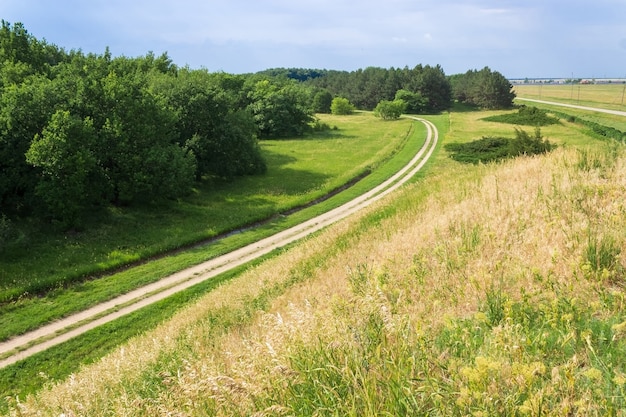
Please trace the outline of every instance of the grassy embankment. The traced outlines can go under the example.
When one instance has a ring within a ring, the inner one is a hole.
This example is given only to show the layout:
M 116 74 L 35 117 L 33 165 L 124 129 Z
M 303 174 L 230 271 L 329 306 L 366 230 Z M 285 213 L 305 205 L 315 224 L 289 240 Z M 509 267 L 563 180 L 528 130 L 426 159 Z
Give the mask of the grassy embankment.
M 152 331 L 131 341 L 105 358 L 14 407 L 23 415 L 47 414 L 126 415 L 182 414 L 187 415 L 420 415 L 619 415 L 626 406 L 626 293 L 624 289 L 626 257 L 626 156 L 621 148 L 583 136 L 579 127 L 566 123 L 543 128 L 544 135 L 561 146 L 547 156 L 518 158 L 501 164 L 470 166 L 457 164 L 440 151 L 426 178 L 394 194 L 382 203 L 332 227 L 249 270 L 206 295 Z M 512 127 L 480 121 L 487 113 L 452 113 L 450 120 L 437 118 L 438 127 L 450 129 L 445 141 L 470 141 L 486 134 L 510 134 Z
M 421 123 L 404 120 L 392 123 L 382 122 L 369 114 L 358 114 L 347 117 L 324 116 L 324 120 L 340 129 L 302 139 L 263 142 L 262 146 L 269 160 L 269 171 L 266 176 L 241 179 L 216 191 L 194 196 L 192 202 L 184 201 L 180 210 L 186 210 L 184 229 L 192 233 L 200 229 L 197 224 L 204 224 L 206 228 L 226 228 L 215 219 L 224 213 L 236 224 L 236 215 L 254 214 L 255 209 L 269 211 L 263 206 L 271 206 L 270 214 L 310 201 L 340 186 L 359 174 L 373 169 L 373 172 L 348 189 L 323 202 L 288 216 L 280 216 L 256 229 L 230 236 L 212 244 L 198 247 L 97 279 L 54 290 L 43 297 L 26 297 L 2 306 L 1 323 L 2 337 L 21 332 L 139 285 L 268 235 L 330 209 L 375 186 L 406 163 L 423 143 L 425 129 Z M 80 364 L 96 360 L 118 344 L 169 317 L 177 308 L 226 281 L 245 268 L 234 271 L 117 321 L 20 363 L 0 371 L 0 396 L 34 391 L 42 382 L 38 372 L 44 372 L 51 378 L 62 378 L 77 370 Z M 157 245 L 160 232 L 172 229 L 162 221 L 175 214 L 172 223 L 183 224 L 179 213 L 159 213 L 161 224 L 152 224 L 149 208 L 139 208 L 131 217 L 137 222 L 132 231 L 142 230 L 142 240 Z M 109 236 L 100 246 L 90 249 L 105 252 L 113 238 Z M 140 213 L 149 217 L 144 226 L 139 224 Z M 117 231 L 122 237 L 129 232 L 122 227 Z M 24 268 L 38 268 L 24 262 Z
M 213 244 L 199 247 L 98 279 L 84 281 L 83 277 L 106 272 L 130 262 L 137 262 L 168 250 L 185 246 L 264 219 L 319 198 L 379 165 L 404 145 L 412 123 L 408 120 L 395 124 L 371 123 L 371 115 L 361 114 L 348 118 L 325 116 L 326 121 L 340 129 L 301 139 L 262 142 L 263 151 L 270 168 L 265 176 L 248 177 L 199 189 L 190 197 L 161 209 L 148 206 L 113 210 L 80 233 L 59 233 L 52 230 L 47 233 L 28 232 L 25 239 L 4 249 L 0 263 L 0 340 L 36 327 L 41 324 L 156 280 L 161 277 L 270 234 L 329 207 L 316 208 L 289 218 L 279 217 L 265 227 L 252 232 L 238 234 Z M 377 175 L 362 181 L 358 187 L 372 187 L 381 178 Z M 359 191 L 350 191 L 341 197 L 345 200 Z M 343 201 L 335 198 L 334 205 Z

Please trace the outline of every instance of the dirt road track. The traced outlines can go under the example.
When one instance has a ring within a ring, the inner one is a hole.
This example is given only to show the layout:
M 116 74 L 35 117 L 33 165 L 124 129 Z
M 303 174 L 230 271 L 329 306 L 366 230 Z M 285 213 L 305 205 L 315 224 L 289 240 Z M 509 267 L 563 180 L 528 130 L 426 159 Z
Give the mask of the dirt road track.
M 426 163 L 436 148 L 439 133 L 434 125 L 425 119 L 410 117 L 423 123 L 427 129 L 427 136 L 424 144 L 411 161 L 393 176 L 375 188 L 347 203 L 321 215 L 254 243 L 229 253 L 176 273 L 154 283 L 140 288 L 88 309 L 1 343 L 0 348 L 0 369 L 75 337 L 92 329 L 138 310 L 213 277 L 244 264 L 304 237 L 344 218 L 378 200 L 402 185 L 417 173 Z

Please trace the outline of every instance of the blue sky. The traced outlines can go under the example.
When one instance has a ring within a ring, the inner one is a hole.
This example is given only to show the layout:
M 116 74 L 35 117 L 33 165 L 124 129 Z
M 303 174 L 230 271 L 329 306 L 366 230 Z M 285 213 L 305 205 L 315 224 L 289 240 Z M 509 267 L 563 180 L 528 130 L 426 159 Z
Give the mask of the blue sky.
M 67 49 L 80 49 L 86 52 L 102 53 L 108 45 L 114 56 L 139 56 L 151 51 L 158 55 L 165 51 L 177 65 L 233 73 L 253 72 L 276 67 L 293 67 L 347 70 L 376 66 L 383 68 L 440 64 L 448 75 L 488 66 L 510 78 L 537 77 L 626 77 L 626 0 L 267 0 L 0 0 L 0 18 L 11 23 L 22 22 L 32 35 Z

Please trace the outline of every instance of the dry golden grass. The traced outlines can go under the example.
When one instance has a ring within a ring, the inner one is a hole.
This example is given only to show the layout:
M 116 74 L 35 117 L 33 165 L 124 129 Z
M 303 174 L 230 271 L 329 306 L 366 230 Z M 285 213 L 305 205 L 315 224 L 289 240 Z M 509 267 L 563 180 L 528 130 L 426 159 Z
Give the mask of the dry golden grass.
M 566 102 L 572 104 L 588 105 L 603 108 L 622 110 L 626 107 L 626 84 L 592 84 L 558 85 L 543 85 L 539 84 L 523 85 L 518 85 L 514 86 L 514 90 L 517 95 L 521 97 L 539 99 L 550 101 Z
M 496 292 L 506 297 L 505 313 L 515 302 L 550 306 L 556 299 L 574 299 L 579 308 L 593 308 L 595 316 L 609 318 L 617 314 L 602 301 L 608 293 L 625 298 L 619 269 L 592 273 L 584 254 L 590 238 L 613 238 L 621 248 L 626 242 L 626 159 L 621 151 L 581 150 L 561 147 L 548 156 L 516 159 L 505 164 L 471 167 L 449 163 L 445 172 L 435 172 L 423 182 L 407 187 L 377 206 L 333 226 L 210 293 L 162 326 L 122 347 L 98 363 L 24 401 L 13 404 L 12 415 L 100 416 L 186 415 L 307 415 L 306 403 L 297 398 L 314 375 L 336 372 L 341 376 L 334 385 L 317 378 L 305 394 L 318 397 L 324 394 L 349 403 L 344 415 L 377 415 L 386 410 L 385 393 L 393 383 L 403 384 L 400 397 L 414 399 L 416 406 L 445 413 L 494 412 L 483 395 L 500 396 L 502 407 L 512 400 L 496 390 L 523 390 L 525 400 L 513 405 L 520 414 L 538 415 L 539 395 L 553 395 L 543 408 L 555 416 L 576 409 L 581 414 L 592 413 L 597 399 L 590 387 L 568 394 L 569 385 L 559 382 L 570 369 L 580 369 L 575 381 L 601 378 L 585 358 L 575 355 L 565 363 L 554 365 L 536 358 L 511 351 L 525 343 L 514 325 L 494 326 L 482 353 L 465 362 L 453 357 L 452 348 L 437 351 L 436 334 L 458 328 L 462 320 L 481 320 L 488 295 Z M 249 307 L 261 294 L 275 293 L 269 306 Z M 333 415 L 333 411 L 312 403 L 317 415 Z M 617 261 L 626 266 L 624 250 Z M 502 385 L 480 383 L 488 378 Z

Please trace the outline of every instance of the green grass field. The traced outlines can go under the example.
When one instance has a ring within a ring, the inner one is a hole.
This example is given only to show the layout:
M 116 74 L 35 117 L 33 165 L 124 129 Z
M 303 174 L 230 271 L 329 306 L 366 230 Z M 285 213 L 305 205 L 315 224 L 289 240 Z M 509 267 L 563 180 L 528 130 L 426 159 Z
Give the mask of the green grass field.
M 228 183 L 205 184 L 184 200 L 153 208 L 150 204 L 139 207 L 113 208 L 98 214 L 93 223 L 78 231 L 63 233 L 26 222 L 15 225 L 22 237 L 5 247 L 0 262 L 0 302 L 12 301 L 27 294 L 37 295 L 50 289 L 67 285 L 82 277 L 100 273 L 236 229 L 306 203 L 320 197 L 368 171 L 391 155 L 403 144 L 411 122 L 403 122 L 393 125 L 374 124 L 369 126 L 367 132 L 360 128 L 370 116 L 362 114 L 349 119 L 335 119 L 328 117 L 329 122 L 340 126 L 340 130 L 301 139 L 262 142 L 263 153 L 268 161 L 269 169 L 267 175 L 240 178 Z
M 64 372 L 35 376 L 62 362 L 67 348 L 57 347 L 1 374 L 29 375 L 31 391 L 47 381 L 48 386 L 30 398 L 8 399 L 14 415 L 142 415 L 167 414 L 231 416 L 258 415 L 477 415 L 619 415 L 626 405 L 626 370 L 622 359 L 626 351 L 624 304 L 624 238 L 626 234 L 623 151 L 586 136 L 579 126 L 564 122 L 550 127 L 550 139 L 562 146 L 547 156 L 523 157 L 500 164 L 470 165 L 453 162 L 441 148 L 426 174 L 385 201 L 267 259 L 207 292 L 152 329 L 78 370 L 62 382 Z M 445 143 L 510 132 L 513 127 L 480 120 L 491 112 L 467 112 L 433 117 Z M 93 335 L 93 341 L 116 334 L 116 326 Z M 77 339 L 72 348 L 81 353 L 90 350 Z
M 281 216 L 254 230 L 229 236 L 215 243 L 194 248 L 143 264 L 117 273 L 52 291 L 42 297 L 25 297 L 3 306 L 0 322 L 1 335 L 5 338 L 37 327 L 45 323 L 114 296 L 144 283 L 153 281 L 163 276 L 279 231 L 335 207 L 375 186 L 400 168 L 412 157 L 423 142 L 425 130 L 422 124 L 406 120 L 383 122 L 366 113 L 346 117 L 326 116 L 325 120 L 339 126 L 339 130 L 308 140 L 310 145 L 315 141 L 317 147 L 326 148 L 326 152 L 314 152 L 316 146 L 305 146 L 299 152 L 286 145 L 303 144 L 302 140 L 263 143 L 273 148 L 284 147 L 294 168 L 299 165 L 296 156 L 308 155 L 301 166 L 316 166 L 319 171 L 336 173 L 346 179 L 335 182 L 340 185 L 361 169 L 358 165 L 343 168 L 336 165 L 336 161 L 355 162 L 354 155 L 364 155 L 363 167 L 372 172 L 350 188 L 320 203 L 286 217 Z M 48 378 L 57 379 L 76 371 L 83 364 L 97 360 L 117 345 L 149 329 L 204 293 L 210 291 L 236 276 L 234 272 L 223 275 L 141 311 L 89 332 L 82 336 L 0 371 L 0 395 L 21 392 L 31 392 L 41 387 L 40 373 L 43 367 Z M 273 181 L 283 184 L 298 182 L 296 178 L 282 178 L 278 174 Z M 337 143 L 346 140 L 351 140 L 341 148 L 341 154 L 331 156 L 327 154 L 337 153 Z M 246 308 L 257 308 L 259 301 L 250 301 Z M 362 149 L 353 149 L 356 141 Z M 253 177 L 244 180 L 254 181 Z M 249 317 L 250 311 L 243 316 Z M 247 268 L 238 268 L 240 272 Z
M 562 121 L 541 130 L 559 149 L 544 157 L 523 157 L 501 164 L 467 165 L 454 162 L 441 147 L 423 175 L 389 199 L 265 260 L 210 288 L 195 289 L 162 304 L 0 371 L 4 395 L 39 391 L 35 397 L 7 400 L 14 414 L 152 415 L 161 413 L 228 416 L 259 415 L 401 415 L 419 414 L 466 415 L 616 415 L 625 407 L 626 375 L 624 325 L 624 238 L 626 231 L 624 204 L 624 158 L 622 150 L 586 135 L 583 127 Z M 481 120 L 498 112 L 456 112 L 430 118 L 439 127 L 442 142 L 468 142 L 487 135 L 513 136 L 514 126 Z M 368 133 L 377 122 L 372 117 L 354 128 Z M 407 146 L 388 163 L 399 167 Z M 392 171 L 387 163 L 365 180 Z M 104 338 L 108 342 L 103 350 L 96 349 Z M 158 317 L 144 326 L 152 312 Z M 87 355 L 90 365 L 78 363 Z M 116 340 L 116 332 L 129 333 Z
M 422 133 L 421 127 L 407 120 L 384 124 L 368 114 L 357 114 L 348 118 L 326 116 L 325 120 L 340 127 L 336 130 L 301 139 L 262 142 L 263 150 L 268 160 L 268 175 L 242 178 L 230 183 L 218 184 L 197 192 L 183 201 L 172 204 L 163 211 L 147 206 L 110 213 L 107 222 L 77 234 L 59 236 L 51 233 L 31 237 L 4 255 L 1 262 L 4 302 L 0 306 L 0 339 L 5 339 L 156 280 L 162 277 L 261 238 L 347 200 L 353 195 L 384 180 L 384 176 L 410 158 L 412 149 L 404 149 L 410 135 Z M 139 261 L 165 251 L 209 238 L 307 203 L 321 197 L 363 174 L 380 167 L 385 162 L 388 167 L 364 178 L 354 188 L 321 205 L 288 217 L 278 216 L 261 228 L 233 235 L 212 243 L 174 252 L 148 263 L 141 263 L 118 272 L 105 273 L 130 261 Z M 85 274 L 106 273 L 97 279 L 81 279 Z M 45 282 L 44 293 L 36 294 L 29 288 L 41 288 L 41 281 Z

